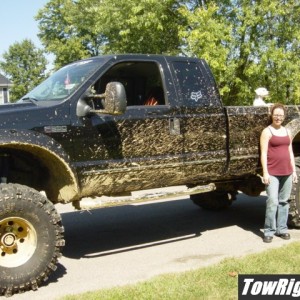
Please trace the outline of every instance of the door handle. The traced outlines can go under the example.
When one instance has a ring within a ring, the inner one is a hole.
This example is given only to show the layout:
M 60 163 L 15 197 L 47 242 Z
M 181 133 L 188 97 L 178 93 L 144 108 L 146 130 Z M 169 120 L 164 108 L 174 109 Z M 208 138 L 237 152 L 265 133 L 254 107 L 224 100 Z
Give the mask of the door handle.
M 169 119 L 169 126 L 170 134 L 173 135 L 180 135 L 181 133 L 180 123 L 180 119 L 175 117 Z

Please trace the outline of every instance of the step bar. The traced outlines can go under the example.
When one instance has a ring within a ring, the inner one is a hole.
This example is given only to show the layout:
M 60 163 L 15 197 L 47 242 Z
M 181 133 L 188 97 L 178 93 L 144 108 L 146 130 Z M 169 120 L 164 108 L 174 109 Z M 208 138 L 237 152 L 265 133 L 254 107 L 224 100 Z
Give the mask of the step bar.
M 105 196 L 92 198 L 92 197 L 82 199 L 73 203 L 75 208 L 81 210 L 88 210 L 100 208 L 105 207 L 125 205 L 142 202 L 146 202 L 160 200 L 171 200 L 175 198 L 180 197 L 188 196 L 194 194 L 204 193 L 213 191 L 217 188 L 214 183 L 209 183 L 211 184 L 197 186 L 190 188 L 186 186 L 179 186 L 163 188 L 147 190 L 132 192 L 130 196 L 116 197 L 109 197 Z

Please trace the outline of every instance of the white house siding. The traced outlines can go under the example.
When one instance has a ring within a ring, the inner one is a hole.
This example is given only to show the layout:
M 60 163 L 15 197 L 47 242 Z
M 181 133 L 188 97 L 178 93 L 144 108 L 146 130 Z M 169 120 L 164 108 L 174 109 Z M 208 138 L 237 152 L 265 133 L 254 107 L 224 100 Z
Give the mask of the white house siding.
M 9 89 L 12 85 L 12 84 L 7 78 L 0 74 L 0 104 L 8 103 L 9 101 Z

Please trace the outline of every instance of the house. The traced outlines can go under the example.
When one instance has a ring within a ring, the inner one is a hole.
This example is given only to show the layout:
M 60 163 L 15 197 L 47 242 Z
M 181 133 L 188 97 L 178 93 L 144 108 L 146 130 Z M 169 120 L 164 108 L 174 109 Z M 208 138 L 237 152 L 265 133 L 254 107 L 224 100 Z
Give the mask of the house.
M 0 75 L 0 104 L 8 103 L 9 101 L 9 88 L 13 85 L 6 77 L 1 74 Z

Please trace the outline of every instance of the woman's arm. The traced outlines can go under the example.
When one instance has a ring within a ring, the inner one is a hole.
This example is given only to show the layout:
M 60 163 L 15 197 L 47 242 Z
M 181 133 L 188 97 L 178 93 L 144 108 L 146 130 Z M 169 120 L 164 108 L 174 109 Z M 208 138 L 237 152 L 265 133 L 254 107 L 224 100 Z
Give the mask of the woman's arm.
M 292 145 L 292 137 L 290 131 L 288 131 L 288 132 L 290 139 L 289 151 L 291 164 L 293 171 L 293 183 L 297 183 L 298 181 L 298 179 L 296 171 L 294 155 Z
M 262 180 L 264 184 L 268 185 L 270 182 L 270 177 L 268 171 L 267 165 L 267 161 L 268 143 L 270 138 L 270 134 L 267 128 L 265 128 L 262 132 L 260 139 L 261 160 L 261 164 L 263 169 L 263 176 Z

